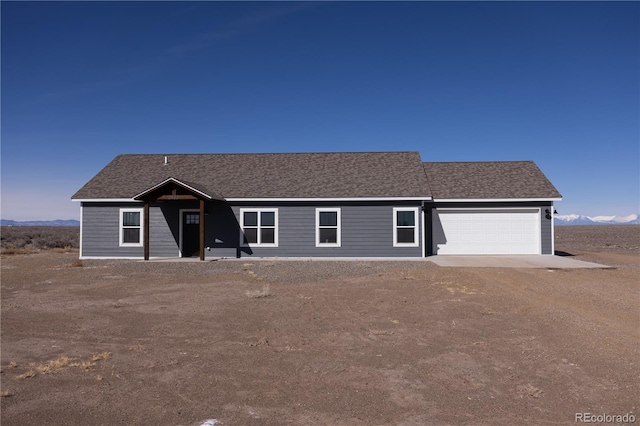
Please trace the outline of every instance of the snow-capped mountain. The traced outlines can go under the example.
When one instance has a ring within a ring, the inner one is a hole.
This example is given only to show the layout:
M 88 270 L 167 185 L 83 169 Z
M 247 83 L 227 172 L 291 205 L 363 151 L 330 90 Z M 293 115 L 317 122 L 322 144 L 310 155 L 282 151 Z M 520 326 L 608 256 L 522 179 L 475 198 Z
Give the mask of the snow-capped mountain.
M 626 216 L 589 216 L 574 214 L 567 215 L 554 215 L 554 225 L 600 225 L 623 224 L 640 224 L 640 220 L 639 215 L 633 214 Z

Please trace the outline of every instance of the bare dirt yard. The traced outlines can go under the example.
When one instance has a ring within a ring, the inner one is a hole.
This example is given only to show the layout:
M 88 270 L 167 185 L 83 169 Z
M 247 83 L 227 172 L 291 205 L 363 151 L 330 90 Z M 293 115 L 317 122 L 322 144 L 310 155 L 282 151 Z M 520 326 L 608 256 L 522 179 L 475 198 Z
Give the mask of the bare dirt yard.
M 640 255 L 640 226 L 556 227 L 557 250 L 564 255 L 615 266 L 611 269 L 574 269 L 443 268 L 428 262 L 301 262 L 245 260 L 167 263 L 105 260 L 77 261 L 77 250 L 45 250 L 24 254 L 4 254 L 1 259 L 1 425 L 262 425 L 379 425 L 468 424 L 472 425 L 573 424 L 577 413 L 640 416 Z

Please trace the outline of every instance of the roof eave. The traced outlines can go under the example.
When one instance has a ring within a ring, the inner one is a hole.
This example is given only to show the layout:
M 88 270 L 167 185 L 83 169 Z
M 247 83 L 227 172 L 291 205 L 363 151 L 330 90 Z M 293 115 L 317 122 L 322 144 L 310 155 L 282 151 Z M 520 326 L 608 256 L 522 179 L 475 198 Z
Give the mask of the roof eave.
M 436 202 L 530 202 L 543 201 L 547 202 L 552 201 L 558 201 L 562 200 L 562 197 L 542 197 L 538 198 L 534 197 L 528 198 L 434 198 L 433 201 Z
M 431 201 L 433 197 L 427 196 L 416 196 L 414 197 L 228 197 L 224 199 L 229 202 L 301 202 L 318 201 L 322 202 L 331 201 L 341 202 L 348 201 Z
M 133 198 L 73 198 L 72 196 L 71 201 L 76 202 L 140 202 L 140 200 L 137 200 Z
M 335 201 L 339 202 L 354 201 L 436 201 L 428 196 L 418 196 L 416 197 L 287 197 L 262 197 L 258 198 L 254 197 L 231 197 L 225 198 L 221 201 L 234 202 L 308 202 L 312 201 L 327 202 Z M 72 201 L 79 202 L 141 202 L 142 200 L 134 198 L 72 198 Z

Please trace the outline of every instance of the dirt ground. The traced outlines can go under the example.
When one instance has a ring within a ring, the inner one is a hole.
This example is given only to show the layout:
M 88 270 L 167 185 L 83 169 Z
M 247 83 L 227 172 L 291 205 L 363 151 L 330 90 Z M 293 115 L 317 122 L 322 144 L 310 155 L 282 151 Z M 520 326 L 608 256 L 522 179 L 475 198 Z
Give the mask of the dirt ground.
M 574 424 L 575 413 L 640 416 L 640 255 L 640 226 L 556 228 L 557 250 L 565 255 L 615 266 L 611 269 L 551 270 L 547 269 L 443 268 L 428 262 L 300 262 L 243 260 L 193 263 L 162 263 L 127 261 L 77 261 L 77 253 L 50 250 L 32 254 L 4 255 L 1 259 L 1 425 L 215 425 L 307 425 Z

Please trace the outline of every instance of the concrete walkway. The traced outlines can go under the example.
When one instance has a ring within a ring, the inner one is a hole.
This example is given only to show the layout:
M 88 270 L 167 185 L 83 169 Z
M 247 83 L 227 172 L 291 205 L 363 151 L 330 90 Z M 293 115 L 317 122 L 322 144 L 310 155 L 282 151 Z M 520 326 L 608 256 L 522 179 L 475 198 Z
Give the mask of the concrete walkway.
M 428 257 L 427 260 L 444 267 L 489 267 L 512 268 L 536 268 L 559 269 L 573 269 L 592 268 L 604 269 L 612 267 L 595 263 L 583 261 L 564 256 L 546 255 L 527 255 L 475 256 L 442 255 Z

